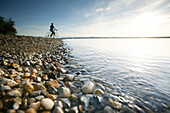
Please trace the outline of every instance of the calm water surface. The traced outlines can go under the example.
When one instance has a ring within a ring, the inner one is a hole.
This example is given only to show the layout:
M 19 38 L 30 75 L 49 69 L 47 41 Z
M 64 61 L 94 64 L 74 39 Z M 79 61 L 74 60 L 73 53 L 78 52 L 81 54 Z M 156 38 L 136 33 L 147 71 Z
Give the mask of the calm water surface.
M 96 76 L 101 78 L 111 84 L 115 87 L 115 91 L 123 93 L 134 98 L 138 100 L 143 104 L 152 105 L 152 109 L 161 109 L 165 107 L 170 107 L 170 39 L 68 39 L 63 41 L 72 49 L 72 53 L 74 57 L 78 60 L 77 62 L 85 67 L 85 69 L 89 71 L 92 76 Z

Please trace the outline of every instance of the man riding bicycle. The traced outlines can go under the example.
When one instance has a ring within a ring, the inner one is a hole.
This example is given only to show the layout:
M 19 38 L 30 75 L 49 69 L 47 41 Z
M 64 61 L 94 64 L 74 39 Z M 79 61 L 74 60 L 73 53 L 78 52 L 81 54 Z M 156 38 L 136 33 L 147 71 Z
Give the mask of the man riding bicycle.
M 58 30 L 54 27 L 53 23 L 51 23 L 50 28 L 51 33 L 50 37 L 52 37 L 52 34 L 54 37 L 55 33 L 54 31 L 56 30 L 56 31 Z

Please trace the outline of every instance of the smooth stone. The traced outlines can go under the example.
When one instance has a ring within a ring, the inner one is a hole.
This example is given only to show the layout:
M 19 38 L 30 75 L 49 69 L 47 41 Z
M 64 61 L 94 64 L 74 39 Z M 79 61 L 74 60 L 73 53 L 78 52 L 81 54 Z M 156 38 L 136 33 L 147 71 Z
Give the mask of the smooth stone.
M 13 102 L 14 100 L 14 102 L 19 104 L 19 106 L 22 102 L 22 99 L 19 97 L 15 97 L 17 98 L 14 98 Z
M 86 110 L 87 106 L 88 108 L 90 98 L 83 95 L 83 96 L 80 97 L 80 101 L 84 104 Z
M 15 77 L 15 80 L 21 80 L 22 79 L 20 75 L 19 75 Z
M 63 105 L 62 101 L 58 100 L 56 101 L 55 102 L 55 107 L 59 106 L 60 107 L 61 107 L 62 109 Z
M 60 84 L 55 80 L 50 81 L 46 82 L 47 87 L 48 86 L 52 86 L 56 88 L 59 88 L 60 86 Z
M 28 108 L 25 113 L 37 113 L 35 109 L 33 108 Z
M 32 103 L 28 106 L 31 108 L 33 108 L 37 110 L 39 109 L 41 105 L 40 101 Z
M 114 101 L 110 100 L 109 102 L 108 100 L 108 105 L 114 109 L 120 110 L 122 107 L 121 103 Z
M 66 73 L 66 70 L 60 67 L 57 67 L 57 71 L 61 73 Z
M 43 90 L 47 90 L 45 86 L 43 84 L 39 83 L 35 83 L 31 84 L 33 85 L 35 91 Z
M 79 113 L 78 108 L 79 107 L 75 106 L 71 108 L 70 111 L 72 113 Z
M 26 73 L 25 73 L 23 77 L 30 77 L 31 75 L 32 74 L 28 72 Z
M 17 90 L 12 90 L 8 92 L 7 95 L 13 97 L 17 97 L 23 95 Z
M 58 106 L 56 107 L 55 108 L 52 113 L 63 113 L 65 112 L 61 109 L 63 108 Z
M 36 101 L 36 99 L 34 98 L 28 98 L 28 104 L 30 104 Z
M 47 98 L 45 98 L 41 100 L 41 105 L 47 110 L 51 110 L 53 108 L 54 104 L 54 103 L 51 99 Z
M 25 72 L 29 72 L 30 71 L 28 67 L 25 67 L 24 70 Z
M 68 81 L 64 83 L 65 85 L 69 87 L 72 86 L 72 82 L 71 82 Z
M 12 87 L 18 84 L 14 81 L 10 79 L 4 78 L 2 78 L 0 82 L 0 84 L 8 85 L 8 86 Z
M 39 101 L 43 99 L 44 97 L 45 96 L 41 95 L 34 98 Z
M 39 96 L 40 95 L 42 91 L 40 90 L 36 91 L 32 91 L 34 92 L 30 93 L 30 95 L 36 97 L 34 96 Z
M 20 105 L 19 106 L 19 102 L 18 104 L 17 102 L 13 104 L 13 109 L 18 110 Z
M 71 93 L 69 88 L 65 87 L 61 87 L 60 89 L 59 87 L 59 97 L 65 98 L 69 97 Z
M 17 70 L 18 72 L 22 72 L 24 70 L 20 67 L 18 67 Z
M 75 101 L 79 99 L 78 98 L 76 95 L 72 94 L 72 96 L 71 94 L 69 98 L 71 101 Z
M 37 82 L 41 82 L 41 77 L 36 77 L 33 79 Z
M 30 61 L 25 61 L 24 64 L 26 66 L 30 66 Z
M 31 83 L 27 82 L 23 84 L 22 87 L 25 92 L 29 92 L 30 93 L 34 91 L 34 87 Z
M 17 110 L 17 113 L 25 113 L 25 111 L 23 110 Z
M 7 110 L 7 113 L 16 113 L 16 110 L 14 109 L 11 109 Z
M 54 100 L 57 98 L 57 95 L 51 94 L 47 94 L 47 96 L 46 97 L 51 99 Z
M 100 89 L 95 89 L 93 93 L 93 94 L 100 95 L 104 95 L 105 93 Z
M 93 92 L 95 88 L 95 84 L 93 82 L 89 81 L 85 82 L 85 83 L 82 87 L 83 94 L 84 93 L 88 94 L 86 93 L 92 93 Z
M 93 96 L 92 99 L 91 97 L 89 102 L 91 106 L 92 104 L 94 108 L 95 106 L 95 109 L 100 110 L 103 108 L 102 103 L 103 103 L 102 98 L 101 96 L 101 98 L 98 96 Z
M 109 106 L 105 106 L 104 109 L 104 113 L 115 113 L 113 109 Z
M 66 74 L 64 80 L 65 81 L 72 81 L 74 79 L 74 75 L 70 74 Z
M 78 108 L 80 112 L 81 113 L 83 112 L 83 106 L 81 105 L 79 105 Z
M 20 66 L 19 65 L 15 63 L 11 65 L 13 66 L 12 67 L 16 69 Z
M 4 75 L 5 74 L 4 71 L 0 70 L 0 76 Z
M 56 94 L 58 91 L 55 87 L 51 86 L 47 86 L 49 87 L 47 89 L 49 93 Z
M 7 86 L 2 86 L 0 87 L 0 91 L 8 91 L 12 89 L 10 87 L 6 85 Z
M 35 69 L 32 69 L 33 74 L 34 73 L 38 73 L 39 72 Z
M 30 61 L 31 65 L 36 65 L 37 62 L 35 61 Z
M 42 79 L 44 80 L 48 80 L 48 75 L 44 75 Z
M 17 76 L 16 72 L 15 74 L 11 74 L 10 77 L 11 79 L 16 77 Z
M 57 69 L 52 63 L 50 64 L 49 65 L 49 69 L 53 70 L 57 70 Z
M 45 96 L 46 96 L 50 93 L 46 90 L 43 90 L 41 93 Z
M 49 111 L 43 111 L 40 113 L 52 113 Z
M 55 66 L 62 68 L 63 67 L 60 63 L 56 62 L 55 61 Z
M 71 106 L 70 100 L 67 98 L 61 98 L 58 100 L 61 100 L 64 108 L 67 108 Z
M 100 83 L 96 83 L 96 87 L 104 91 L 105 91 L 105 87 L 101 84 Z
M 0 100 L 0 111 L 2 109 L 4 105 L 3 104 L 2 100 Z

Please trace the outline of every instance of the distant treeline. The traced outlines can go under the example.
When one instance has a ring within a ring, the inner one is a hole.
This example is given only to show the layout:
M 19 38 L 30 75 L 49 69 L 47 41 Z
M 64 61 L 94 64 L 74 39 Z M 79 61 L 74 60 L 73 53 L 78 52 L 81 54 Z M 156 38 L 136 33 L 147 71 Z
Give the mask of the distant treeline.
M 9 35 L 16 35 L 17 32 L 15 28 L 14 29 L 15 22 L 10 18 L 7 20 L 4 19 L 4 17 L 0 16 L 0 34 Z

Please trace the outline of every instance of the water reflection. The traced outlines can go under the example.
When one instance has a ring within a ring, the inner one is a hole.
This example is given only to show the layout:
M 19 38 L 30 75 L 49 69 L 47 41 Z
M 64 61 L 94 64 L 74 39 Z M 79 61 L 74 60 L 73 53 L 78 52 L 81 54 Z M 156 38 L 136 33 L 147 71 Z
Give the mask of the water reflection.
M 170 64 L 170 39 L 77 39 L 73 40 L 65 40 L 66 43 L 73 49 L 72 54 L 80 61 L 77 63 L 84 65 L 87 70 L 89 70 L 91 75 L 97 75 L 103 79 L 107 80 L 107 82 L 111 83 L 116 87 L 118 87 L 114 89 L 118 92 L 124 93 L 134 97 L 135 99 L 139 101 L 143 104 L 148 105 L 146 106 L 152 105 L 150 109 L 154 107 L 162 107 L 162 104 L 170 105 L 170 68 L 169 70 Z

